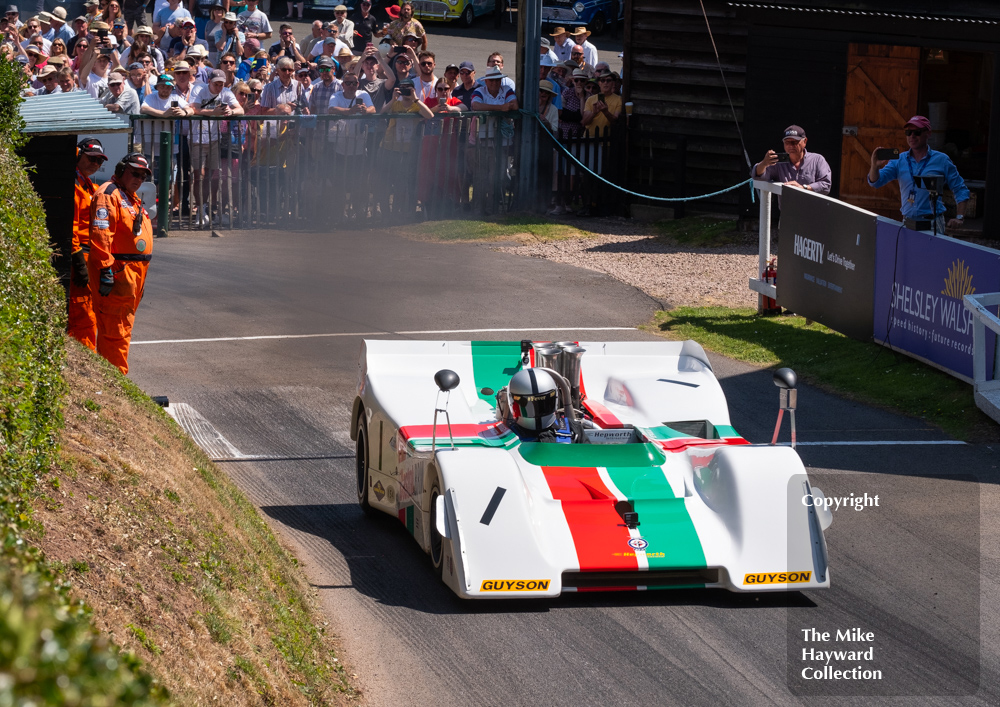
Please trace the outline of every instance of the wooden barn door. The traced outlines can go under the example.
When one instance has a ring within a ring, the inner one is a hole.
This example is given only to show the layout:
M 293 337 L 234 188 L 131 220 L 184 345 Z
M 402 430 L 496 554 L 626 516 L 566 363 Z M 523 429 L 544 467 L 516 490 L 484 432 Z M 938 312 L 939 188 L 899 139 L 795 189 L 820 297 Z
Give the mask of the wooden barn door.
M 916 113 L 920 74 L 920 47 L 861 44 L 850 44 L 846 84 L 840 184 L 840 198 L 853 205 L 891 217 L 900 218 L 900 197 L 896 181 L 876 191 L 867 185 L 871 152 L 878 146 L 906 149 L 902 128 L 907 120 Z

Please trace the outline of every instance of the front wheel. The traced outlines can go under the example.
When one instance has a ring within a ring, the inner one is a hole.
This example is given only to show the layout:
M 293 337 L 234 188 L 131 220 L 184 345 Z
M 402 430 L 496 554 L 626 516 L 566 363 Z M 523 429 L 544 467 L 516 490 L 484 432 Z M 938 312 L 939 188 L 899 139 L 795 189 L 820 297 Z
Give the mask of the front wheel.
M 370 484 L 369 475 L 369 456 L 370 450 L 368 439 L 367 425 L 363 408 L 358 418 L 356 452 L 356 476 L 358 504 L 364 512 L 370 513 L 372 509 L 368 497 L 368 489 Z
M 460 18 L 460 22 L 463 27 L 468 28 L 472 26 L 475 19 L 475 11 L 471 3 L 467 5 Z

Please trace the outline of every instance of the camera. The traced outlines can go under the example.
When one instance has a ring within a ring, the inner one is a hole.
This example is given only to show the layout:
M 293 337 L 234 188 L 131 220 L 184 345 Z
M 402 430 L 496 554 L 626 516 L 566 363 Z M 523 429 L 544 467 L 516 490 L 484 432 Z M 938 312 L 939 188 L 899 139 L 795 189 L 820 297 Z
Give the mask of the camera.
M 414 95 L 414 87 L 400 87 L 400 96 L 410 96 Z
M 876 150 L 876 160 L 893 160 L 899 158 L 899 150 L 896 148 L 880 148 Z
M 777 153 L 778 163 L 790 163 L 790 155 L 786 152 Z

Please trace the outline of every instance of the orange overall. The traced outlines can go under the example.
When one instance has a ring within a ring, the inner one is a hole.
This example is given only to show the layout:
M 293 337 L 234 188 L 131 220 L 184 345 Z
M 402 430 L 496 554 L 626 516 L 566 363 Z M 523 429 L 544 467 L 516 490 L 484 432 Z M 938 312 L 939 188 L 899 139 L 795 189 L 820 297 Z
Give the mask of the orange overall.
M 92 304 L 90 287 L 77 285 L 71 275 L 69 289 L 68 320 L 67 330 L 70 335 L 92 350 L 96 350 L 97 330 L 96 320 Z M 71 251 L 74 255 L 81 251 L 85 260 L 90 248 L 90 216 L 91 202 L 96 188 L 90 178 L 77 171 L 74 197 L 75 209 L 73 226 Z
M 142 298 L 145 280 L 152 249 L 152 223 L 137 194 L 127 194 L 115 178 L 97 189 L 91 207 L 90 254 L 88 260 L 91 293 L 97 322 L 97 352 L 124 373 L 128 372 L 128 354 L 135 313 Z M 114 276 L 114 284 L 108 296 L 99 294 L 101 270 L 109 268 Z M 141 225 L 136 227 L 136 218 L 141 218 Z

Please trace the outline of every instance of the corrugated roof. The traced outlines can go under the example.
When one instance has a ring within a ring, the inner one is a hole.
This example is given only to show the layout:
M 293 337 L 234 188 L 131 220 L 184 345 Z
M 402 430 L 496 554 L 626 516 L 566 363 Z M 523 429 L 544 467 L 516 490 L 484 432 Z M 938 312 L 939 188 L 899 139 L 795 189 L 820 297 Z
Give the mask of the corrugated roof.
M 110 112 L 88 93 L 84 91 L 75 91 L 71 93 L 26 97 L 19 107 L 19 112 L 25 123 L 25 134 L 66 135 L 124 132 L 130 130 L 129 122 Z
M 806 7 L 747 2 L 728 2 L 729 7 L 749 9 L 790 11 L 806 13 L 827 14 L 862 17 L 884 17 L 908 20 L 954 22 L 967 24 L 996 25 L 1000 23 L 995 20 L 961 17 L 925 15 L 885 11 Z

